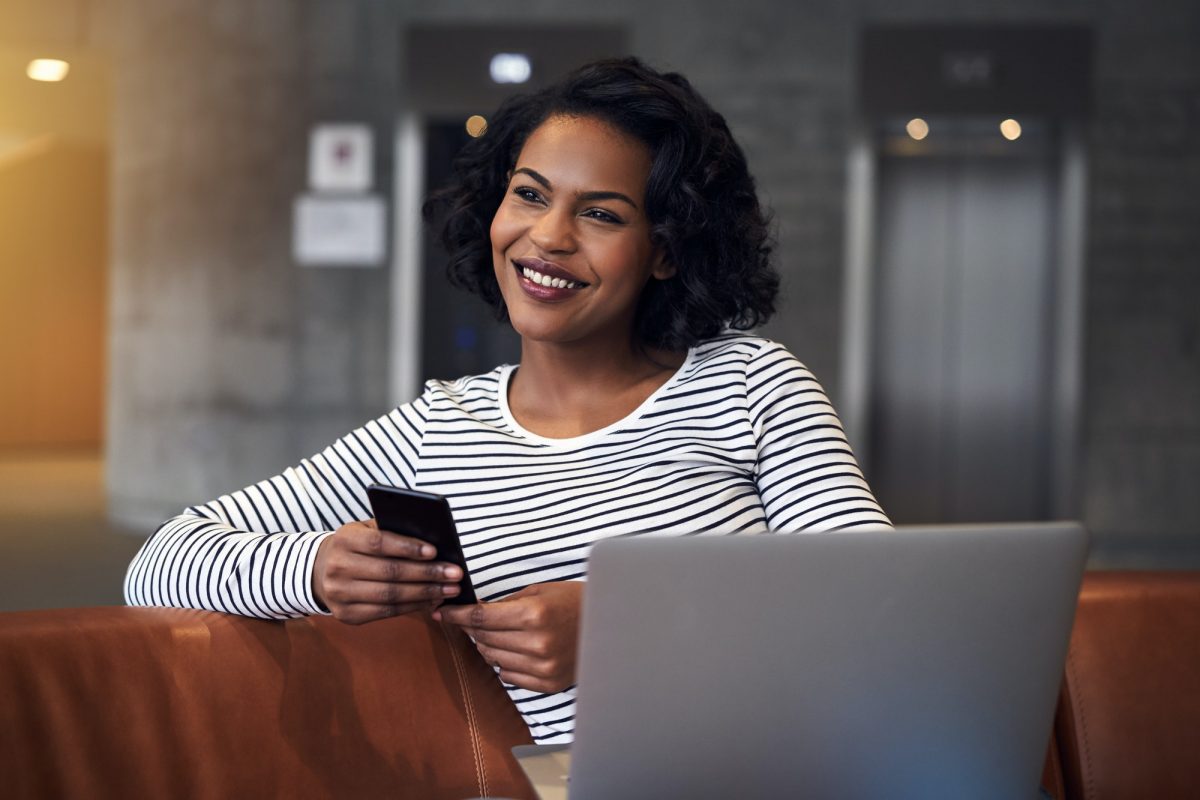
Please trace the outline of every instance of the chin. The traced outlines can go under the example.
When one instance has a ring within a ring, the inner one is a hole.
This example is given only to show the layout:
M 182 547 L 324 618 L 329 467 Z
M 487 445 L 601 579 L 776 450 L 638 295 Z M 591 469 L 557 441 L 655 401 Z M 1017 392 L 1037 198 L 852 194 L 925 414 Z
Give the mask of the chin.
M 519 336 L 524 340 L 540 342 L 561 342 L 565 340 L 562 329 L 555 325 L 526 319 L 514 318 L 510 316 L 510 324 Z

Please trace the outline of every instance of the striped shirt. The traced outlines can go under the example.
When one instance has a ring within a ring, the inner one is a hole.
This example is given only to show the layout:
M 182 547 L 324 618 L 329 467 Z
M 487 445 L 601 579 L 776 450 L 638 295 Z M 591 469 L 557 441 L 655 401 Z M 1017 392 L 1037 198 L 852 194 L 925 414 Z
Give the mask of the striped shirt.
M 677 372 L 628 417 L 599 430 L 569 439 L 549 439 L 525 430 L 514 418 L 507 404 L 507 386 L 515 368 L 506 364 L 484 375 L 427 383 L 421 397 L 357 429 L 321 452 L 276 476 L 187 511 L 165 522 L 136 555 L 125 578 L 127 603 L 205 608 L 268 619 L 322 613 L 310 586 L 318 543 L 347 521 L 371 518 L 365 487 L 376 482 L 437 493 L 448 497 L 476 592 L 483 601 L 499 599 L 536 583 L 585 579 L 588 553 L 596 541 L 612 536 L 831 530 L 889 524 L 861 475 L 833 409 L 813 375 L 781 345 L 756 337 L 732 333 L 694 346 Z M 574 727 L 574 687 L 554 695 L 505 686 L 538 743 L 570 742 Z

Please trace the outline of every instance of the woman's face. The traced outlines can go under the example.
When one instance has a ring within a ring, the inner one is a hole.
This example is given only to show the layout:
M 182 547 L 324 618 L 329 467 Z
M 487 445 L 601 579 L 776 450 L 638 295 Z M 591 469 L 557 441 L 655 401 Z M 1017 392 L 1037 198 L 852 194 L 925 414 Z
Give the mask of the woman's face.
M 650 150 L 638 140 L 595 118 L 556 116 L 547 120 L 530 135 L 519 154 L 505 195 L 493 219 L 490 232 L 496 276 L 514 328 L 526 339 L 562 343 L 602 340 L 620 346 L 630 341 L 636 304 L 648 280 L 668 278 L 674 271 L 662 263 L 651 243 L 645 208 L 645 191 L 651 163 Z

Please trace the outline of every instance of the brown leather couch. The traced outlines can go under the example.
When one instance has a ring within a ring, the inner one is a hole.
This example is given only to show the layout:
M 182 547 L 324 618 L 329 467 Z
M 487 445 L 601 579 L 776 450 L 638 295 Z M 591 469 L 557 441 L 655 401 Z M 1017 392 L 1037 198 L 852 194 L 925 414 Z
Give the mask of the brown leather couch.
M 459 630 L 414 615 L 352 628 L 327 617 L 271 622 L 198 611 L 113 607 L 0 614 L 0 798 L 470 798 L 480 796 L 531 797 L 533 793 L 510 755 L 511 746 L 530 743 L 529 733 L 493 673 Z
M 532 792 L 508 752 L 511 745 L 529 742 L 528 732 L 495 678 L 460 632 L 423 617 L 406 617 L 354 628 L 326 618 L 265 622 L 203 612 L 164 609 L 96 608 L 0 614 L 0 796 L 19 798 L 76 797 L 331 797 L 466 798 L 478 796 L 529 797 Z M 1160 800 L 1200 795 L 1200 573 L 1093 573 L 1085 578 L 1046 768 L 1045 783 L 1059 800 L 1129 798 Z

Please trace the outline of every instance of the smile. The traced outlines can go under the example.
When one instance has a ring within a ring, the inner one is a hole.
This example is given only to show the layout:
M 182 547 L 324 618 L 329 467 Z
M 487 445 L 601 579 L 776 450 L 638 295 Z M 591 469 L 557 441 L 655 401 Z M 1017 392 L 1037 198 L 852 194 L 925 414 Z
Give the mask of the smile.
M 516 259 L 512 263 L 518 275 L 518 284 L 527 297 L 544 302 L 554 302 L 563 301 L 575 296 L 578 291 L 586 288 L 590 284 L 575 279 L 573 275 L 559 265 L 533 257 Z
M 551 276 L 537 271 L 529 267 L 519 267 L 521 275 L 527 280 L 544 287 L 578 289 L 583 288 L 586 284 L 579 282 Z

